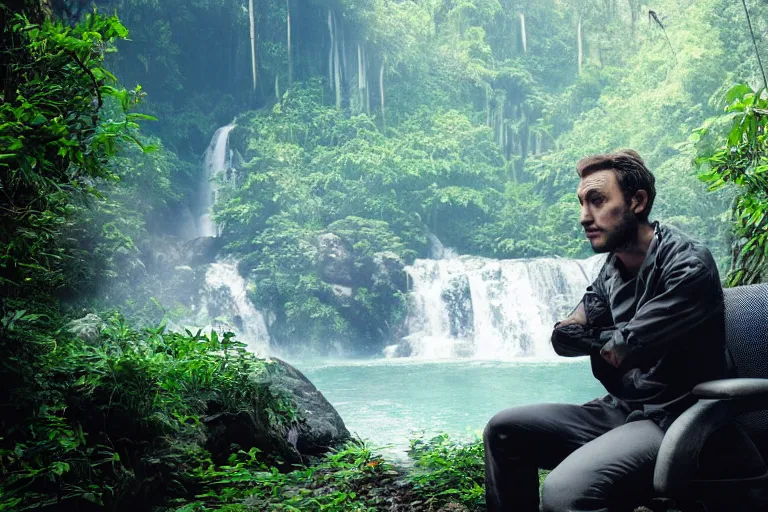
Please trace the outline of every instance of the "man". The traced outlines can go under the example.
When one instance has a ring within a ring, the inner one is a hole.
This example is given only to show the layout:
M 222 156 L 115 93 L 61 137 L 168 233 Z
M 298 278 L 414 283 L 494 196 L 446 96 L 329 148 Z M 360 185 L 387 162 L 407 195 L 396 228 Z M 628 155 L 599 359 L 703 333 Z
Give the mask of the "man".
M 721 284 L 715 263 L 707 248 L 674 229 L 647 221 L 655 196 L 654 178 L 636 151 L 626 150 L 585 158 L 576 165 L 580 180 L 577 192 L 581 208 L 580 221 L 595 253 L 609 253 L 605 265 L 572 314 L 555 325 L 551 341 L 556 352 L 564 356 L 590 355 L 593 374 L 610 394 L 583 405 L 543 404 L 506 409 L 493 417 L 485 428 L 486 484 L 488 511 L 531 512 L 539 510 L 538 468 L 553 469 L 543 484 L 541 509 L 545 512 L 622 511 L 651 497 L 654 465 L 663 434 L 673 420 L 695 401 L 690 392 L 697 383 L 725 376 L 724 313 Z

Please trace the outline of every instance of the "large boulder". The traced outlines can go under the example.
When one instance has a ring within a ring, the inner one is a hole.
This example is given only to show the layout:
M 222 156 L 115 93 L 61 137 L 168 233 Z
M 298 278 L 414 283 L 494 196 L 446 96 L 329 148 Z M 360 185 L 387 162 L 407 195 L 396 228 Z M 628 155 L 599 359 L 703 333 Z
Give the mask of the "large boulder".
M 459 274 L 450 278 L 441 291 L 441 298 L 445 305 L 448 312 L 448 316 L 450 323 L 450 334 L 452 338 L 468 339 L 472 339 L 474 336 L 473 328 L 474 324 L 474 313 L 469 280 L 467 276 L 463 274 Z
M 219 237 L 209 236 L 202 236 L 185 242 L 182 246 L 184 260 L 182 264 L 194 267 L 200 265 L 207 265 L 216 261 L 216 256 L 224 245 L 224 239 Z
M 184 243 L 182 247 L 184 260 L 182 264 L 192 266 L 206 265 L 214 262 L 218 253 L 225 243 L 221 237 L 199 237 Z
M 287 432 L 287 439 L 301 455 L 320 455 L 350 439 L 350 434 L 339 414 L 316 387 L 297 369 L 284 361 L 277 359 L 272 359 L 276 363 L 271 372 L 271 386 L 273 390 L 287 393 L 294 399 L 299 415 L 303 420 L 296 430 Z
M 154 236 L 140 241 L 139 244 L 141 252 L 141 257 L 150 273 L 163 271 L 180 265 L 184 265 L 184 257 L 182 249 L 182 243 L 178 238 L 171 236 Z
M 354 263 L 352 255 L 342 238 L 332 233 L 325 233 L 317 237 L 318 254 L 317 255 L 319 273 L 323 280 L 332 284 L 338 284 L 348 286 L 352 286 L 352 278 L 354 271 Z
M 176 267 L 183 266 L 197 267 L 213 263 L 224 242 L 222 238 L 216 237 L 200 237 L 190 240 L 184 240 L 168 235 L 162 235 L 149 238 L 140 243 L 142 258 L 151 272 L 165 272 Z
M 267 454 L 280 458 L 287 464 L 300 462 L 303 457 L 321 455 L 347 441 L 350 435 L 337 411 L 302 373 L 290 364 L 278 359 L 273 359 L 268 372 L 252 376 L 255 385 L 269 386 L 271 392 L 284 393 L 293 401 L 299 421 L 285 429 L 275 427 L 264 415 L 264 410 L 233 412 L 224 410 L 223 404 L 209 403 L 208 407 L 211 414 L 203 419 L 208 429 L 206 448 L 210 450 L 215 461 L 225 462 L 235 446 L 245 450 L 255 447 Z
M 375 253 L 373 257 L 373 268 L 372 279 L 374 287 L 384 286 L 388 286 L 403 292 L 407 291 L 407 275 L 405 271 L 405 264 L 400 256 L 393 252 L 387 251 Z

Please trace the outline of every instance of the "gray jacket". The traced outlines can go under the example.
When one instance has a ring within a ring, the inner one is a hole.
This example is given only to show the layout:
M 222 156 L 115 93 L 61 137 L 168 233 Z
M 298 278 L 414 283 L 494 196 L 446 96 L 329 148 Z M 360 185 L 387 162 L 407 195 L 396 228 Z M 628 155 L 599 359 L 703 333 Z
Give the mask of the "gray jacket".
M 573 324 L 562 327 L 556 326 L 552 336 L 553 347 L 558 354 L 565 356 L 589 355 L 591 359 L 593 374 L 615 398 L 664 426 L 694 402 L 689 392 L 697 383 L 724 377 L 726 372 L 723 293 L 716 265 L 709 249 L 677 230 L 655 223 L 655 234 L 644 261 L 636 277 L 628 276 L 620 260 L 611 252 L 597 278 L 587 290 L 582 300 L 587 318 L 587 326 Z M 612 355 L 620 364 L 617 368 L 607 362 L 601 352 Z

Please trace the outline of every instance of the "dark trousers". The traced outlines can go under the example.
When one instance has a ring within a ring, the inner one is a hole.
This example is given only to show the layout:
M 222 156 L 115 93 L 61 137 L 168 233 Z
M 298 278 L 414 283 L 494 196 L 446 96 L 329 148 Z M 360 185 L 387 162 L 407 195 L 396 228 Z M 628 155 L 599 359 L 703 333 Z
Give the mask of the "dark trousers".
M 541 510 L 545 512 L 616 512 L 628 510 L 653 496 L 653 470 L 664 432 L 654 422 L 645 419 L 624 424 L 630 409 L 609 396 L 583 405 L 557 404 L 541 404 L 511 408 L 494 415 L 484 431 L 487 506 L 489 512 L 539 512 L 538 468 L 553 469 L 543 484 Z

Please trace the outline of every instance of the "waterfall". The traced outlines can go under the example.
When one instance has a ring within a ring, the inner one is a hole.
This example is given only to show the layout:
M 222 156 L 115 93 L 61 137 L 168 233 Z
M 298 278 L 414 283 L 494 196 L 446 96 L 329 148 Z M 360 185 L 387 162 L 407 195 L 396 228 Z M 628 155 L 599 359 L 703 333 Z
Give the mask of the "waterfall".
M 520 13 L 520 25 L 522 44 L 524 53 L 527 53 L 527 41 L 525 23 L 525 17 L 523 13 Z
M 216 131 L 204 156 L 203 179 L 201 186 L 199 210 L 201 214 L 198 221 L 198 236 L 218 236 L 218 231 L 211 218 L 211 211 L 216 199 L 218 188 L 218 183 L 220 175 L 227 172 L 231 166 L 231 159 L 228 144 L 229 135 L 235 125 L 231 124 L 220 128 Z
M 411 281 L 407 326 L 408 334 L 403 340 L 408 346 L 411 356 L 425 358 L 444 358 L 467 357 L 482 359 L 506 359 L 523 357 L 548 358 L 556 357 L 549 342 L 553 324 L 569 315 L 601 268 L 606 256 L 599 255 L 583 260 L 548 258 L 512 260 L 496 260 L 461 255 L 450 259 L 418 259 L 406 269 Z
M 446 248 L 438 238 L 434 234 L 430 233 L 428 234 L 429 248 L 429 258 L 438 260 L 442 259 L 446 260 L 458 258 L 457 252 L 452 248 Z
M 236 339 L 247 344 L 249 350 L 262 357 L 269 354 L 269 335 L 263 315 L 253 305 L 247 297 L 247 289 L 245 279 L 238 273 L 236 260 L 224 260 L 210 264 L 206 272 L 204 285 L 201 291 L 201 302 L 196 321 L 197 325 L 207 325 L 206 330 L 215 330 L 219 332 L 230 331 L 236 333 Z
M 195 239 L 188 241 L 180 248 L 180 252 L 188 252 L 192 255 L 182 260 L 183 264 L 175 267 L 176 276 L 171 280 L 171 286 L 180 286 L 174 293 L 186 305 L 195 294 L 193 290 L 199 290 L 198 300 L 192 300 L 190 306 L 192 312 L 176 322 L 168 323 L 172 330 L 187 328 L 193 331 L 199 329 L 221 333 L 229 331 L 235 333 L 237 340 L 246 343 L 249 350 L 262 357 L 268 356 L 270 352 L 270 338 L 263 314 L 255 308 L 248 298 L 246 280 L 238 273 L 238 262 L 230 258 L 208 263 L 198 263 L 198 258 L 209 262 L 213 260 L 210 248 L 212 244 L 216 253 L 220 244 L 209 238 L 218 236 L 217 228 L 211 219 L 211 211 L 216 199 L 219 183 L 223 180 L 232 180 L 230 173 L 233 169 L 233 152 L 229 147 L 229 135 L 236 125 L 230 124 L 217 129 L 204 155 L 203 178 L 200 187 L 199 216 L 197 220 Z M 206 272 L 202 280 L 202 271 Z

